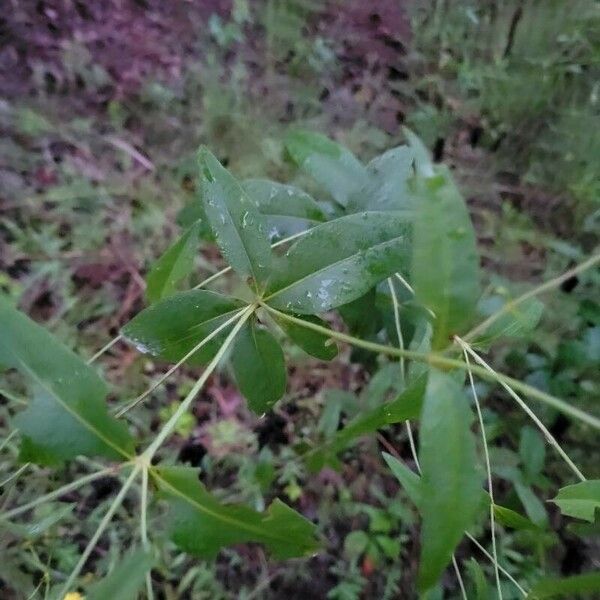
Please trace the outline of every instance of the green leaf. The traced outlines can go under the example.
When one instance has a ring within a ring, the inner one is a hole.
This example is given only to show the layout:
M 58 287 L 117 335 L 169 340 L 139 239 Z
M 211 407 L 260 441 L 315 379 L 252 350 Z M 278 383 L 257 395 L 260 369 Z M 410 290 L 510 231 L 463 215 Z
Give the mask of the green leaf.
M 185 292 L 177 293 L 145 309 L 123 327 L 122 334 L 137 347 L 139 351 L 173 362 L 179 361 L 212 332 L 230 318 L 244 305 L 241 301 L 206 290 L 193 290 Z M 190 357 L 187 362 L 191 364 L 205 364 L 213 358 L 227 335 L 227 327 Z
M 542 600 L 548 598 L 560 597 L 572 600 L 574 595 L 586 594 L 580 598 L 592 598 L 591 592 L 600 592 L 600 571 L 593 572 L 562 579 L 548 578 L 539 582 L 532 588 L 527 597 L 528 600 Z
M 365 166 L 347 149 L 323 135 L 303 130 L 295 130 L 286 135 L 285 146 L 291 158 L 298 166 L 312 177 L 342 206 L 347 206 L 350 196 L 359 191 L 366 182 L 368 178 Z
M 153 566 L 155 561 L 149 553 L 139 549 L 131 551 L 121 559 L 112 571 L 104 578 L 90 587 L 86 594 L 86 600 L 126 600 L 136 600 L 139 590 L 143 586 L 146 575 Z
M 501 505 L 494 504 L 493 508 L 496 521 L 506 527 L 518 530 L 528 530 L 539 531 L 540 527 L 524 516 L 519 513 Z
M 403 489 L 415 506 L 420 507 L 422 499 L 421 479 L 419 475 L 407 467 L 405 464 L 386 452 L 383 452 L 382 455 L 388 466 L 401 485 Z
M 355 193 L 351 197 L 348 204 L 347 210 L 353 212 L 368 210 L 381 211 L 406 210 L 414 208 L 414 196 L 408 186 L 408 180 L 414 174 L 413 165 L 414 154 L 407 146 L 401 146 L 390 150 L 372 160 L 367 166 L 367 182 Z
M 150 302 L 155 302 L 174 293 L 177 282 L 190 274 L 194 266 L 194 259 L 197 253 L 200 228 L 200 222 L 196 222 L 171 246 L 165 252 L 154 265 L 147 277 L 147 283 L 146 296 Z
M 251 278 L 255 285 L 261 286 L 265 281 L 270 271 L 272 257 L 270 244 L 267 237 L 264 218 L 258 211 L 255 204 L 247 195 L 237 181 L 206 148 L 201 148 L 198 153 L 201 176 L 202 199 L 207 218 L 215 235 L 216 241 L 229 264 L 242 277 Z
M 531 487 L 522 483 L 521 481 L 515 481 L 514 484 L 516 493 L 524 507 L 526 513 L 531 520 L 539 526 L 543 526 L 547 521 L 547 514 L 543 504 L 535 494 Z
M 543 315 L 544 304 L 536 298 L 530 298 L 514 306 L 510 305 L 508 310 L 489 325 L 482 333 L 478 335 L 474 343 L 481 344 L 487 344 L 501 337 L 519 337 L 534 330 Z M 488 317 L 502 309 L 511 300 L 506 300 L 499 296 L 495 295 L 479 303 L 479 311 L 484 317 Z
M 434 173 L 434 167 L 430 156 L 430 152 L 419 137 L 407 127 L 403 127 L 403 132 L 414 157 L 415 168 L 418 175 L 425 177 L 431 177 Z
M 290 322 L 284 319 L 277 318 L 277 323 L 285 332 L 290 338 L 294 342 L 308 354 L 322 360 L 330 361 L 338 355 L 338 348 L 334 341 L 330 338 L 320 333 Z M 306 315 L 301 319 L 327 328 L 327 323 L 317 317 L 310 315 Z
M 453 334 L 462 334 L 473 318 L 479 294 L 479 264 L 474 230 L 464 200 L 453 182 L 447 169 L 437 169 L 435 176 L 428 178 L 417 178 L 414 183 L 417 196 L 417 208 L 415 220 L 412 271 L 412 282 L 415 292 L 416 299 L 435 314 L 433 349 L 441 349 L 448 345 Z
M 253 323 L 245 325 L 236 338 L 231 360 L 236 381 L 241 392 L 247 398 L 250 409 L 259 415 L 269 410 L 285 393 L 287 375 L 283 352 L 278 342 L 268 330 Z
M 594 522 L 596 509 L 600 508 L 600 480 L 596 479 L 582 482 L 564 487 L 560 489 L 557 495 L 552 501 L 559 506 L 561 513 L 565 515 L 585 520 L 590 522 Z
M 410 254 L 410 228 L 406 215 L 399 212 L 365 212 L 340 218 L 315 227 L 290 247 L 268 285 L 266 301 L 273 307 L 302 314 L 312 314 L 324 312 L 350 302 L 365 294 L 370 288 L 393 273 L 406 270 Z
M 426 379 L 421 377 L 399 395 L 395 400 L 381 405 L 365 413 L 360 414 L 345 427 L 337 432 L 325 445 L 309 452 L 306 457 L 308 467 L 313 472 L 321 469 L 325 463 L 336 463 L 330 458 L 342 450 L 354 439 L 365 434 L 374 432 L 378 429 L 387 425 L 418 417 L 421 411 Z
M 470 429 L 472 416 L 463 388 L 452 375 L 431 367 L 425 395 L 421 419 L 419 456 L 422 472 L 422 494 L 421 511 L 423 521 L 421 535 L 421 561 L 419 573 L 419 586 L 424 590 L 431 588 L 435 584 L 450 561 L 455 548 L 468 528 L 472 525 L 481 504 L 481 485 L 474 439 Z
M 134 444 L 126 425 L 109 416 L 104 400 L 107 394 L 107 386 L 94 370 L 54 338 L 51 334 L 0 298 L 0 363 L 18 370 L 33 382 L 35 387 L 34 398 L 28 407 L 15 418 L 14 425 L 22 432 L 21 460 L 50 465 L 81 455 L 94 456 L 100 455 L 112 459 L 129 459 L 133 452 Z
M 308 194 L 295 186 L 278 183 L 264 179 L 252 179 L 243 181 L 242 185 L 247 194 L 256 205 L 260 213 L 266 217 L 268 236 L 271 241 L 287 237 L 309 229 L 318 223 L 326 221 L 328 217 L 314 199 Z
M 475 589 L 475 593 L 474 600 L 489 600 L 490 597 L 488 584 L 483 569 L 475 559 L 471 558 L 466 564 L 470 577 L 473 582 Z
M 248 542 L 258 542 L 266 545 L 275 558 L 282 559 L 312 554 L 319 548 L 315 540 L 316 526 L 276 498 L 264 514 L 242 505 L 224 505 L 208 492 L 198 480 L 197 470 L 183 467 L 166 467 L 153 470 L 159 489 L 170 499 L 169 531 L 174 543 L 184 551 L 207 559 L 214 558 L 223 546 Z
M 519 448 L 519 454 L 524 467 L 525 473 L 530 480 L 534 478 L 541 473 L 544 465 L 546 448 L 544 440 L 540 433 L 536 430 L 528 426 L 526 426 L 521 429 Z

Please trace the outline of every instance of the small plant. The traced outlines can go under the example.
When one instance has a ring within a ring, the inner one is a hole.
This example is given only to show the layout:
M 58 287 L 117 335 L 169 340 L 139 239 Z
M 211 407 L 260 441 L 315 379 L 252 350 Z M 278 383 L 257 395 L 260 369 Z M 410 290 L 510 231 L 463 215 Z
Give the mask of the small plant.
M 467 597 L 454 551 L 464 536 L 470 539 L 493 564 L 498 597 L 502 597 L 506 577 L 513 592 L 526 596 L 526 589 L 498 562 L 496 526 L 537 531 L 544 525 L 529 509 L 527 517 L 495 502 L 490 454 L 475 378 L 501 386 L 524 411 L 552 448 L 563 458 L 578 483 L 562 488 L 554 501 L 565 515 L 592 521 L 600 500 L 600 480 L 587 480 L 522 397 L 541 402 L 592 429 L 600 429 L 599 419 L 543 391 L 493 370 L 480 353 L 496 340 L 534 327 L 541 314 L 536 295 L 599 263 L 597 254 L 571 271 L 516 299 L 496 298 L 499 307 L 476 325 L 482 311 L 479 266 L 475 235 L 465 204 L 447 169 L 433 164 L 418 139 L 407 130 L 408 146 L 395 147 L 364 166 L 352 153 L 324 136 L 296 130 L 285 141 L 290 158 L 328 192 L 330 200 L 318 202 L 298 187 L 263 180 L 237 181 L 205 147 L 198 151 L 200 198 L 189 214 L 199 216 L 156 263 L 147 277 L 149 306 L 123 327 L 121 336 L 143 353 L 174 364 L 147 392 L 109 412 L 107 386 L 90 364 L 117 341 L 113 340 L 86 364 L 5 300 L 0 300 L 0 365 L 19 371 L 32 382 L 31 401 L 13 420 L 21 438 L 20 461 L 54 467 L 82 456 L 103 459 L 104 463 L 90 462 L 91 473 L 30 502 L 2 512 L 2 523 L 28 515 L 32 509 L 112 473 L 124 480 L 70 574 L 47 583 L 47 597 L 64 598 L 86 587 L 80 576 L 90 554 L 130 492 L 139 488 L 140 549 L 134 549 L 102 580 L 85 589 L 86 598 L 102 598 L 121 585 L 134 598 L 144 581 L 147 598 L 153 598 L 151 570 L 159 558 L 152 548 L 164 538 L 148 528 L 149 512 L 168 510 L 167 533 L 178 548 L 198 557 L 214 557 L 225 545 L 258 541 L 278 560 L 320 552 L 315 525 L 277 498 L 263 511 L 223 502 L 199 482 L 195 468 L 162 464 L 160 450 L 171 435 L 189 428 L 185 418 L 204 385 L 222 362 L 227 362 L 238 388 L 258 416 L 270 411 L 286 392 L 286 360 L 280 339 L 323 361 L 335 360 L 340 343 L 378 354 L 390 362 L 380 380 L 380 402 L 363 403 L 350 400 L 352 419 L 340 424 L 335 402 L 316 428 L 321 445 L 297 449 L 298 458 L 312 471 L 339 464 L 338 454 L 357 437 L 394 423 L 406 423 L 417 473 L 389 453 L 382 456 L 422 518 L 418 588 L 424 595 L 435 589 L 449 564 L 454 568 L 463 597 Z M 124 419 L 182 364 L 203 366 L 202 373 L 180 404 L 161 410 L 161 425 L 148 446 L 142 449 Z M 370 518 L 369 532 L 345 540 L 352 551 L 380 561 L 400 551 L 389 514 L 366 508 Z M 175 291 L 191 272 L 201 236 L 213 237 L 229 266 L 188 291 Z M 522 439 L 523 475 L 516 473 L 514 483 L 524 496 L 540 476 L 545 453 L 535 429 L 526 429 Z M 600 589 L 599 577 L 592 574 L 556 583 L 571 592 Z M 231 272 L 241 283 L 235 295 L 204 289 Z M 488 516 L 491 524 L 491 553 L 470 532 Z M 297 498 L 296 470 L 289 468 L 284 482 L 289 499 Z M 336 310 L 347 331 L 335 329 L 321 316 Z M 541 582 L 528 597 L 548 597 L 548 583 Z M 232 426 L 213 433 L 232 444 Z M 409 422 L 419 421 L 418 451 Z M 480 453 L 472 424 L 475 420 L 481 436 Z M 470 566 L 479 586 L 481 568 Z M 340 587 L 335 597 L 349 597 Z

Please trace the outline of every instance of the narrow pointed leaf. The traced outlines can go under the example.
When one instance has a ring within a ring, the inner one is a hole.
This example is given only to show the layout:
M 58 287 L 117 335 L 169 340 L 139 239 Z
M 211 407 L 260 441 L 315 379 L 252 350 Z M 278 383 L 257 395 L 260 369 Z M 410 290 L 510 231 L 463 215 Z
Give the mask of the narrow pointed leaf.
M 427 148 L 419 137 L 407 127 L 403 127 L 403 132 L 414 157 L 414 161 L 415 169 L 418 175 L 426 177 L 431 177 L 434 173 L 434 169 L 429 150 Z
M 266 233 L 264 218 L 236 180 L 206 148 L 200 148 L 198 155 L 201 177 L 202 198 L 205 212 L 215 236 L 216 241 L 229 264 L 238 274 L 245 278 L 250 278 L 259 286 L 265 281 L 270 271 L 271 261 L 271 249 Z
M 287 376 L 283 352 L 278 342 L 268 330 L 253 323 L 245 325 L 236 338 L 231 358 L 236 381 L 241 392 L 248 401 L 249 406 L 256 414 L 262 414 L 268 410 L 282 397 L 285 392 Z
M 470 429 L 472 415 L 463 388 L 451 375 L 431 367 L 429 375 L 421 419 L 419 456 L 422 472 L 422 504 L 421 561 L 419 573 L 419 585 L 424 590 L 431 588 L 435 584 L 450 561 L 455 548 L 466 530 L 472 525 L 481 505 L 481 488 L 473 435 Z
M 315 227 L 291 246 L 268 284 L 266 301 L 273 307 L 301 314 L 314 314 L 324 312 L 348 303 L 365 294 L 370 288 L 393 273 L 405 271 L 410 259 L 410 228 L 408 216 L 399 212 L 364 212 L 340 218 Z
M 565 600 L 572 600 L 575 598 L 588 599 L 597 598 L 594 592 L 600 593 L 600 571 L 596 571 L 561 579 L 551 578 L 545 579 L 537 583 L 530 591 L 526 600 L 543 600 L 547 598 L 562 598 Z
M 108 415 L 106 404 L 107 386 L 94 370 L 58 341 L 46 330 L 12 307 L 4 300 L 0 299 L 0 362 L 19 371 L 33 383 L 35 391 L 34 398 L 27 409 L 17 415 L 14 424 L 22 433 L 21 459 L 44 464 L 56 464 L 79 455 L 95 456 L 100 455 L 112 459 L 128 458 L 133 452 L 133 441 L 125 425 Z
M 201 223 L 197 221 L 185 231 L 181 237 L 165 251 L 152 268 L 146 279 L 147 283 L 146 296 L 150 302 L 155 302 L 174 293 L 178 282 L 192 272 L 194 265 L 194 259 L 198 249 L 199 235 Z
M 298 166 L 312 177 L 342 206 L 346 206 L 352 194 L 358 192 L 368 179 L 366 168 L 349 150 L 323 135 L 303 130 L 295 130 L 286 135 L 285 146 L 292 159 Z
M 324 445 L 308 453 L 305 460 L 311 471 L 318 471 L 326 464 L 335 464 L 335 455 L 349 445 L 351 441 L 363 435 L 374 432 L 384 426 L 416 418 L 420 415 L 425 388 L 426 378 L 420 377 L 394 400 L 380 405 L 364 413 L 360 414 L 343 428 L 336 432 L 332 438 Z
M 259 212 L 264 215 L 267 223 L 267 231 L 270 242 L 287 237 L 309 229 L 319 223 L 327 220 L 327 216 L 322 209 L 312 197 L 301 189 L 291 185 L 287 185 L 264 179 L 252 179 L 243 181 L 242 185 L 247 194 L 256 205 Z
M 90 587 L 86 594 L 86 600 L 136 600 L 138 593 L 144 584 L 145 578 L 155 562 L 151 554 L 142 550 L 134 550 L 125 555 L 110 573 L 104 578 Z
M 199 482 L 196 469 L 179 467 L 167 467 L 154 470 L 158 487 L 170 501 L 169 530 L 172 539 L 177 546 L 188 553 L 209 559 L 215 557 L 221 548 L 234 544 L 256 542 L 264 544 L 275 558 L 282 559 L 314 553 L 318 547 L 315 538 L 316 528 L 312 523 L 277 499 L 262 514 L 242 505 L 223 505 Z
M 503 526 L 518 530 L 525 530 L 540 531 L 540 527 L 534 523 L 528 518 L 513 510 L 503 506 L 494 504 L 493 508 L 496 521 L 503 525 Z
M 489 600 L 490 597 L 489 588 L 483 569 L 475 559 L 471 558 L 466 564 L 467 570 L 475 588 L 474 591 L 475 593 L 474 600 Z
M 437 169 L 435 176 L 415 179 L 415 192 L 417 196 L 417 208 L 415 220 L 412 272 L 412 282 L 417 300 L 435 313 L 433 349 L 446 348 L 454 334 L 461 334 L 473 319 L 479 294 L 479 264 L 474 230 L 464 200 L 453 182 L 447 169 Z
M 142 352 L 173 362 L 179 361 L 212 332 L 230 318 L 244 305 L 241 301 L 206 290 L 193 290 L 185 292 L 177 293 L 157 303 L 142 311 L 122 329 L 122 334 Z M 215 355 L 227 334 L 227 327 L 187 360 L 190 364 L 205 364 Z
M 559 506 L 561 513 L 565 515 L 585 520 L 590 522 L 594 522 L 596 510 L 600 508 L 600 479 L 595 479 L 582 482 L 564 487 L 560 489 L 557 495 L 552 501 Z
M 413 165 L 414 157 L 413 153 L 408 146 L 401 146 L 390 150 L 372 160 L 366 167 L 367 175 L 367 182 L 355 193 L 351 197 L 348 204 L 347 211 L 354 212 L 367 210 L 378 211 L 411 210 L 415 207 L 414 194 L 409 190 L 408 182 L 414 173 Z
M 277 319 L 278 324 L 290 338 L 294 342 L 308 354 L 322 360 L 331 360 L 337 356 L 338 350 L 336 343 L 330 338 L 320 333 L 282 319 Z M 303 320 L 319 325 L 322 327 L 327 327 L 327 323 L 315 316 L 308 315 L 303 317 Z
M 410 469 L 402 462 L 388 453 L 383 452 L 382 455 L 388 466 L 401 485 L 403 489 L 412 502 L 418 507 L 421 505 L 422 496 L 421 493 L 421 479 L 419 475 Z

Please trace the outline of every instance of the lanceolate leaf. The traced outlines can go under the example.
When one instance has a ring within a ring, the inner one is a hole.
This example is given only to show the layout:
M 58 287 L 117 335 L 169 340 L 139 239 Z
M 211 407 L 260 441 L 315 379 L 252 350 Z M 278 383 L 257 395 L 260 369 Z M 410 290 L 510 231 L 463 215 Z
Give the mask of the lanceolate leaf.
M 472 525 L 481 504 L 481 492 L 480 477 L 478 473 L 474 439 L 470 429 L 472 415 L 463 388 L 451 375 L 431 367 L 429 375 L 421 419 L 419 457 L 422 470 L 422 528 L 421 561 L 419 573 L 419 585 L 424 590 L 431 588 L 437 581 L 450 561 L 455 548 L 466 530 Z
M 410 228 L 407 216 L 399 212 L 364 212 L 340 218 L 315 227 L 291 246 L 268 285 L 266 301 L 273 307 L 302 314 L 312 314 L 324 312 L 350 302 L 361 296 L 377 283 L 393 273 L 406 270 L 410 254 Z
M 531 521 L 531 520 L 517 512 L 503 506 L 497 505 L 495 504 L 493 508 L 496 520 L 504 526 L 507 527 L 518 530 L 527 530 L 540 531 L 540 527 Z
M 26 410 L 17 415 L 14 424 L 22 433 L 21 456 L 23 460 L 46 464 L 55 464 L 80 455 L 94 456 L 99 455 L 114 459 L 128 458 L 133 452 L 133 441 L 128 432 L 126 425 L 109 416 L 104 400 L 107 394 L 107 387 L 95 370 L 87 365 L 43 328 L 12 307 L 4 300 L 0 299 L 0 363 L 18 370 L 33 382 L 35 391 L 34 398 Z
M 266 233 L 264 218 L 236 180 L 206 148 L 200 148 L 198 155 L 200 167 L 202 196 L 205 211 L 218 244 L 224 256 L 234 270 L 243 277 L 250 278 L 259 286 L 264 283 L 270 271 L 271 261 L 271 249 Z
M 146 575 L 155 562 L 150 554 L 142 550 L 134 550 L 122 558 L 110 573 L 105 578 L 91 586 L 85 595 L 86 600 L 136 600 L 139 592 L 144 583 Z
M 420 508 L 422 499 L 421 479 L 419 475 L 410 469 L 401 461 L 389 454 L 384 452 L 382 455 L 388 466 L 401 485 L 403 489 L 412 502 Z
M 250 542 L 258 542 L 264 544 L 275 558 L 282 559 L 310 554 L 318 548 L 315 538 L 315 526 L 288 506 L 276 499 L 263 514 L 241 505 L 224 505 L 208 492 L 198 480 L 197 471 L 191 468 L 169 467 L 153 470 L 158 487 L 170 500 L 169 530 L 174 543 L 186 552 L 208 559 L 215 557 L 221 548 L 229 545 Z
M 260 213 L 266 217 L 268 237 L 271 241 L 287 237 L 308 229 L 319 223 L 327 220 L 327 216 L 314 199 L 304 191 L 292 185 L 286 185 L 263 179 L 253 179 L 244 181 L 242 185 L 248 196 L 256 205 Z
M 412 282 L 418 300 L 435 314 L 433 349 L 441 349 L 448 345 L 453 334 L 461 334 L 472 321 L 479 294 L 479 267 L 474 230 L 462 196 L 454 184 L 447 169 L 438 169 L 435 176 L 428 178 L 417 178 L 414 185 L 417 198 L 413 249 Z
M 287 136 L 285 143 L 287 151 L 296 164 L 317 181 L 341 206 L 346 206 L 352 194 L 358 192 L 368 179 L 366 168 L 349 150 L 320 134 L 302 130 L 291 131 Z
M 149 302 L 155 302 L 173 293 L 176 285 L 180 280 L 190 274 L 194 266 L 194 259 L 198 249 L 199 234 L 201 225 L 198 221 L 185 231 L 183 235 L 171 246 L 165 252 L 154 265 L 147 277 L 147 285 L 146 294 Z
M 348 211 L 372 210 L 377 211 L 406 210 L 414 208 L 414 195 L 409 189 L 408 180 L 414 174 L 413 165 L 414 156 L 412 151 L 406 146 L 401 146 L 390 150 L 372 160 L 367 166 L 367 181 L 357 192 L 352 195 L 348 204 Z
M 594 522 L 596 510 L 600 508 L 600 480 L 597 479 L 593 480 L 589 480 L 561 488 L 556 497 L 551 501 L 559 506 L 561 513 L 565 515 L 585 520 L 590 522 Z
M 308 453 L 306 457 L 307 464 L 312 471 L 318 471 L 327 463 L 336 465 L 335 454 L 347 447 L 350 442 L 358 437 L 375 431 L 387 425 L 418 417 L 421 411 L 426 378 L 421 376 L 394 400 L 378 406 L 369 411 L 358 416 L 342 429 L 336 432 L 332 439 L 323 446 Z
M 213 331 L 233 316 L 234 312 L 244 306 L 243 302 L 206 290 L 193 290 L 185 292 L 177 293 L 151 306 L 140 313 L 123 328 L 122 334 L 142 352 L 173 362 L 179 361 Z M 227 334 L 227 327 L 190 357 L 187 361 L 192 364 L 205 364 L 215 355 Z
M 527 600 L 543 600 L 547 598 L 562 598 L 565 600 L 571 600 L 575 598 L 590 599 L 597 597 L 593 592 L 600 592 L 600 571 L 595 571 L 562 579 L 548 578 L 537 583 L 531 590 L 527 597 Z
M 320 333 L 282 319 L 276 321 L 290 338 L 294 342 L 308 354 L 322 360 L 332 360 L 338 353 L 338 348 L 334 341 L 330 338 Z M 317 317 L 308 315 L 302 318 L 303 320 L 326 327 L 326 323 Z
M 285 391 L 287 377 L 284 357 L 282 349 L 277 341 L 268 330 L 253 323 L 246 325 L 237 336 L 232 354 L 232 362 L 235 378 L 241 392 L 246 398 L 251 409 L 257 414 L 261 414 L 269 409 L 281 398 Z

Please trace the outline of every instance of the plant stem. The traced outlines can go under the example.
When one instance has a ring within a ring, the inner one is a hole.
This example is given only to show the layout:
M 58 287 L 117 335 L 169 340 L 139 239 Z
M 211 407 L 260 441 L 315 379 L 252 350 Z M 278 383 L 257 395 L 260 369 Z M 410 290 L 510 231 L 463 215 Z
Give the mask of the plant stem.
M 503 388 L 504 388 L 534 422 L 541 431 L 550 445 L 554 447 L 559 454 L 565 461 L 578 478 L 582 481 L 586 481 L 585 477 L 545 426 L 527 405 L 514 391 L 509 385 L 502 380 L 498 379 Z M 496 372 L 467 344 L 461 340 L 464 349 L 490 373 L 494 374 Z M 457 340 L 461 339 L 456 336 Z
M 5 519 L 7 520 L 17 516 L 39 505 L 52 500 L 104 476 L 110 475 L 115 473 L 115 467 L 109 467 L 85 476 L 67 484 L 56 490 L 38 498 L 26 504 L 6 512 L 0 515 L 0 520 Z M 129 463 L 124 463 L 118 467 L 122 467 Z
M 198 393 L 204 385 L 224 355 L 239 331 L 251 315 L 256 310 L 257 304 L 252 304 L 242 311 L 238 317 L 238 321 L 228 335 L 223 344 L 215 356 L 207 366 L 205 370 L 185 398 L 171 417 L 158 434 L 153 442 L 144 452 L 142 455 L 149 464 L 158 449 L 176 426 L 182 415 L 185 414 Z
M 140 471 L 141 467 L 136 465 L 122 487 L 120 491 L 111 504 L 109 509 L 104 516 L 94 534 L 88 543 L 78 562 L 63 587 L 59 597 L 62 598 L 69 592 L 71 587 L 80 573 L 90 555 L 104 531 L 110 522 L 114 514 L 121 505 L 127 492 L 133 483 Z
M 373 342 L 366 341 L 337 331 L 326 328 L 314 323 L 297 318 L 277 310 L 261 302 L 261 306 L 283 319 L 298 325 L 318 332 L 328 337 L 375 352 L 397 357 L 403 356 L 409 359 L 439 367 L 466 369 L 465 363 L 461 360 L 453 359 L 437 353 L 423 353 L 407 350 L 403 350 Z M 471 365 L 473 373 L 487 380 L 509 385 L 525 394 L 593 427 L 600 430 L 600 419 L 566 403 L 566 402 L 529 385 L 493 370 L 489 371 L 476 365 Z
M 0 488 L 2 488 L 12 481 L 18 478 L 21 474 L 23 472 L 29 467 L 31 463 L 28 462 L 24 464 L 15 472 L 2 481 L 0 483 Z
M 490 325 L 496 321 L 502 316 L 513 309 L 520 304 L 529 299 L 558 286 L 568 279 L 592 267 L 600 262 L 600 253 L 591 256 L 590 258 L 571 269 L 525 293 L 514 300 L 508 302 L 504 305 L 496 312 L 463 336 L 464 341 L 470 341 L 478 335 L 486 331 Z
M 114 338 L 110 341 L 95 354 L 87 361 L 88 366 L 93 363 L 93 362 L 107 351 L 118 342 L 123 338 L 122 334 L 120 334 Z
M 492 544 L 492 553 L 494 561 L 494 566 L 496 583 L 499 600 L 503 600 L 502 592 L 500 582 L 498 564 L 495 523 L 494 507 L 495 503 L 493 491 L 491 465 L 486 433 L 480 404 L 474 381 L 468 354 L 463 341 L 457 337 L 456 339 L 463 348 L 463 352 L 467 369 L 469 380 L 475 403 L 483 445 L 485 458 L 488 489 L 490 497 L 490 521 Z
M 238 319 L 241 313 L 245 309 L 240 309 L 229 319 L 223 323 L 203 339 L 179 361 L 172 367 L 153 385 L 125 406 L 118 410 L 114 415 L 118 418 L 122 416 L 141 402 L 167 379 L 187 360 L 201 348 L 217 336 L 220 332 L 226 328 L 233 322 Z
M 147 517 L 148 495 L 148 466 L 144 465 L 142 469 L 141 503 L 140 510 L 140 534 L 143 548 L 148 552 L 150 551 L 150 547 L 147 530 Z M 154 600 L 154 595 L 152 585 L 151 573 L 149 572 L 145 576 L 147 600 Z

